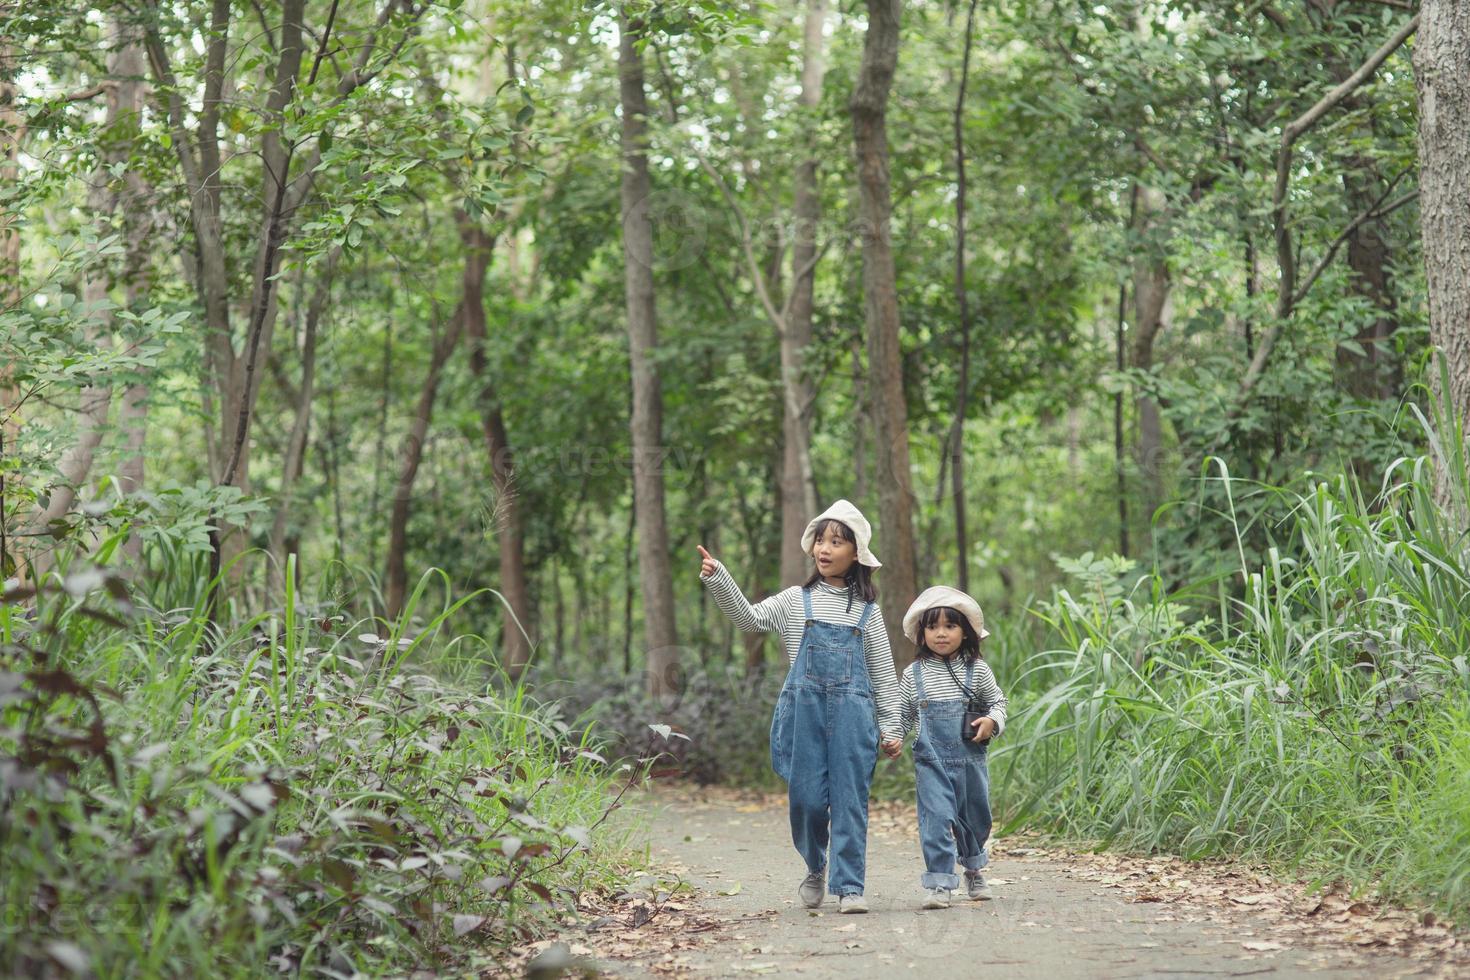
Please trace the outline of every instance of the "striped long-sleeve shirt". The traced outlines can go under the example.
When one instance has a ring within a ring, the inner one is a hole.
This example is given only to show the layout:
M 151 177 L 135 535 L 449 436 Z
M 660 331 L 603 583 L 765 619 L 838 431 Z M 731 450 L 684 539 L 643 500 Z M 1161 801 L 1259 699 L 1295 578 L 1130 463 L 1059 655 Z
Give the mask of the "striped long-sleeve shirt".
M 914 671 L 922 668 L 925 693 L 927 700 L 964 700 L 964 694 L 951 677 L 942 660 L 937 657 L 923 657 L 916 660 L 905 669 L 900 685 L 900 720 L 903 736 L 907 736 L 917 724 L 917 697 Z M 962 682 L 969 683 L 972 689 L 989 707 L 988 715 L 996 722 L 996 736 L 1005 728 L 1008 702 L 999 686 L 989 665 L 982 659 L 975 661 L 972 684 L 966 676 L 966 665 L 962 658 L 956 657 L 952 664 L 955 676 Z
M 753 605 L 749 603 L 724 565 L 718 562 L 712 576 L 700 576 L 721 609 L 742 632 L 775 632 L 780 634 L 788 659 L 788 668 L 795 663 L 805 629 L 805 616 L 800 587 L 794 586 Z M 863 629 L 864 654 L 876 706 L 878 726 L 885 739 L 900 738 L 899 685 L 881 612 L 875 607 Z M 849 591 L 819 582 L 810 591 L 814 619 L 846 626 L 856 626 L 861 617 L 864 604 L 858 599 L 849 600 Z

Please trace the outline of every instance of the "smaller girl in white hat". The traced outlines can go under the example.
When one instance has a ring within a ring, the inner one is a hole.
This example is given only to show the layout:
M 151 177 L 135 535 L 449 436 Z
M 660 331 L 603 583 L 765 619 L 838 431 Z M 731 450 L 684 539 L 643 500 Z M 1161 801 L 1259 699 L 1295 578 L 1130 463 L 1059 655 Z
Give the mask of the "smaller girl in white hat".
M 980 657 L 980 641 L 988 636 L 980 606 L 968 594 L 944 585 L 925 590 L 912 604 L 903 619 L 903 634 L 917 645 L 916 658 L 905 671 L 900 684 L 900 716 L 905 737 L 917 722 L 918 734 L 913 747 L 921 847 L 925 863 L 920 885 L 924 888 L 923 909 L 949 908 L 952 892 L 962 884 L 955 865 L 962 866 L 968 898 L 985 901 L 992 896 L 981 870 L 988 865 L 987 844 L 992 826 L 987 755 L 989 741 L 1005 728 L 1007 702 L 988 664 Z M 902 751 L 884 747 L 891 757 Z

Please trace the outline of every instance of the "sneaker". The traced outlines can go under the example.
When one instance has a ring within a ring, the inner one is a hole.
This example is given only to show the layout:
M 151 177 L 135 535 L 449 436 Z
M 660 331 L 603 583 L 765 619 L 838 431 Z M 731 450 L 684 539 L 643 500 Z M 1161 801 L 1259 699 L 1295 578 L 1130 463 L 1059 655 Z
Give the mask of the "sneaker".
M 951 892 L 948 888 L 938 887 L 925 890 L 925 895 L 921 907 L 925 909 L 941 909 L 951 907 Z
M 985 880 L 982 873 L 978 871 L 966 871 L 965 876 L 967 887 L 968 897 L 972 900 L 991 900 L 993 896 L 989 885 Z
M 869 912 L 869 907 L 863 895 L 859 894 L 848 894 L 840 897 L 838 910 L 842 914 L 860 914 Z
M 817 908 L 822 904 L 825 894 L 825 871 L 815 871 L 808 874 L 803 880 L 798 889 L 798 896 L 805 906 L 809 908 Z

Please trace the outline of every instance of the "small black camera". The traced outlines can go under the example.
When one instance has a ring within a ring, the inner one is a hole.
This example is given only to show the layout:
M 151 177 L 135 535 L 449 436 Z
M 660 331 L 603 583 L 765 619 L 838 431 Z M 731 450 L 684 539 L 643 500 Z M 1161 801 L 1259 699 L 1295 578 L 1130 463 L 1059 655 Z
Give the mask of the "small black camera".
M 973 727 L 974 723 L 981 718 L 988 716 L 988 708 L 981 700 L 972 700 L 967 703 L 963 716 L 962 740 L 972 741 L 982 744 L 988 743 L 989 739 L 978 739 L 978 729 Z

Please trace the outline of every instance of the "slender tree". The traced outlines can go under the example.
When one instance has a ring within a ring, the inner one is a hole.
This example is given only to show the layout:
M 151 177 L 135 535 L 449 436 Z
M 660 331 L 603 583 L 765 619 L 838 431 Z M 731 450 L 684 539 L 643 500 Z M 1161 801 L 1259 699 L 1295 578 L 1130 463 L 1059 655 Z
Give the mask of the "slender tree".
M 971 359 L 971 317 L 966 276 L 966 220 L 967 178 L 964 136 L 964 117 L 973 42 L 974 17 L 978 0 L 971 0 L 966 17 L 961 71 L 953 115 L 953 124 L 956 180 L 955 211 L 956 240 L 955 245 L 955 294 L 960 330 L 960 366 L 949 445 L 952 504 L 954 512 L 957 577 L 960 590 L 968 592 L 968 539 L 964 458 L 964 425 L 968 412 Z
M 631 440 L 640 591 L 643 607 L 648 691 L 659 697 L 676 694 L 679 682 L 674 601 L 666 519 L 662 450 L 662 394 L 659 370 L 655 358 L 658 344 L 653 269 L 653 230 L 650 213 L 651 182 L 648 165 L 647 104 L 642 53 L 643 22 L 624 13 L 620 17 L 619 80 L 620 85 L 622 178 L 621 187 L 625 298 L 632 386 Z
M 518 679 L 530 660 L 531 650 L 528 632 L 531 627 L 530 592 L 525 568 L 523 505 L 515 477 L 514 456 L 498 393 L 485 351 L 488 333 L 483 280 L 489 265 L 494 238 L 462 213 L 459 217 L 461 238 L 465 251 L 463 305 L 471 371 L 479 382 L 478 403 L 481 427 L 491 465 L 491 479 L 495 494 L 491 509 L 491 528 L 497 540 L 499 577 L 498 586 L 510 613 L 503 616 L 502 653 L 504 666 L 511 679 Z M 558 592 L 557 616 L 561 610 Z
M 401 444 L 399 469 L 390 507 L 389 538 L 384 579 L 385 615 L 392 620 L 403 611 L 407 590 L 407 526 L 411 514 L 414 491 L 446 363 L 458 344 L 465 323 L 461 306 L 443 323 L 437 324 L 432 345 L 430 361 L 408 430 Z
M 1470 6 L 1458 0 L 1424 0 L 1421 7 L 1422 25 L 1413 53 L 1419 108 L 1420 204 L 1424 259 L 1426 268 L 1431 341 L 1444 353 L 1449 389 L 1440 393 L 1448 401 L 1460 430 L 1470 417 L 1470 217 L 1466 210 L 1466 187 L 1470 185 L 1470 72 Z M 1464 498 L 1456 499 L 1455 488 L 1464 477 L 1449 470 L 1465 462 L 1463 445 L 1448 448 L 1449 459 L 1439 459 L 1437 491 L 1442 501 L 1459 507 L 1458 520 L 1466 519 Z
M 891 199 L 886 109 L 898 59 L 901 0 L 867 0 L 868 20 L 859 72 L 850 100 L 858 175 L 863 255 L 863 287 L 865 303 L 870 394 L 875 422 L 881 553 L 884 559 L 882 606 L 895 652 L 905 649 L 901 629 L 902 614 L 916 591 L 916 576 L 907 413 L 903 383 L 900 341 L 900 322 L 891 234 Z
M 1167 310 L 1172 283 L 1164 243 L 1158 240 L 1167 217 L 1167 204 L 1163 191 L 1135 180 L 1130 211 L 1131 234 L 1136 242 L 1132 271 L 1133 320 L 1129 348 L 1129 365 L 1140 371 L 1151 371 L 1155 362 L 1155 345 L 1167 322 Z M 1162 421 L 1159 402 L 1147 392 L 1138 392 L 1135 398 L 1137 429 L 1135 455 L 1140 474 L 1145 513 L 1150 515 L 1163 500 Z
M 795 177 L 793 206 L 795 225 L 791 261 L 792 290 L 779 338 L 783 401 L 782 425 L 783 451 L 780 483 L 781 497 L 781 585 L 798 584 L 809 564 L 797 544 L 806 523 L 817 510 L 810 449 L 810 411 L 814 389 L 805 371 L 804 357 L 813 337 L 814 288 L 818 256 L 817 242 L 821 208 L 818 179 L 819 160 L 814 150 L 800 159 Z M 808 0 L 803 23 L 803 60 L 798 113 L 807 118 L 814 115 L 821 101 L 826 65 L 824 30 L 829 9 L 827 0 Z
M 125 237 L 124 297 L 129 310 L 147 306 L 155 280 L 154 240 L 169 227 L 154 186 L 139 168 L 129 168 L 125 175 L 122 208 Z M 117 416 L 117 426 L 122 438 L 122 457 L 118 464 L 119 489 L 127 495 L 143 491 L 146 480 L 146 446 L 150 403 L 150 378 L 141 371 L 124 389 Z M 142 32 L 133 24 L 119 24 L 119 37 L 124 43 L 113 66 L 121 104 L 126 107 L 130 139 L 137 139 L 149 93 L 146 80 L 147 62 L 142 43 Z M 142 556 L 142 536 L 134 533 L 124 542 L 124 553 L 136 562 Z
M 269 547 L 273 560 L 270 566 L 273 591 L 278 591 L 282 581 L 288 550 L 288 532 L 294 500 L 295 485 L 303 473 L 316 389 L 316 365 L 320 322 L 329 299 L 337 266 L 343 250 L 340 244 L 331 249 L 323 262 L 306 308 L 301 330 L 300 353 L 302 371 L 293 421 L 287 440 L 282 466 L 281 484 L 269 539 Z
M 98 224 L 99 238 L 112 234 L 112 225 L 119 203 L 119 183 L 109 171 L 125 162 L 129 151 L 126 134 L 136 131 L 141 92 L 136 77 L 126 77 L 138 67 L 138 47 L 126 41 L 107 54 L 106 109 L 99 141 L 103 149 L 88 185 L 87 210 Z M 34 520 L 36 528 L 46 528 L 69 512 L 89 479 L 97 450 L 107 431 L 114 386 L 110 379 L 100 379 L 82 388 L 78 410 L 77 438 L 58 462 L 60 480 L 53 487 L 47 503 Z M 82 298 L 88 309 L 87 343 L 109 348 L 113 345 L 113 316 L 111 299 L 115 270 L 101 262 L 89 268 L 81 285 Z M 108 32 L 114 36 L 127 38 L 126 26 L 113 21 Z M 45 552 L 37 555 L 37 572 L 44 572 L 48 566 Z
M 16 79 L 20 71 L 19 42 L 6 28 L 13 15 L 14 4 L 0 5 L 0 183 L 10 184 L 17 179 L 19 147 L 25 130 L 25 120 L 18 105 L 19 87 Z M 20 237 L 9 208 L 0 210 L 0 309 L 10 309 L 18 303 L 21 294 Z M 19 395 L 14 384 L 14 364 L 0 364 L 0 461 L 12 449 L 19 435 L 19 422 L 16 412 Z M 19 549 L 12 549 L 9 526 L 10 502 L 6 494 L 5 473 L 0 469 L 0 582 L 23 570 Z

